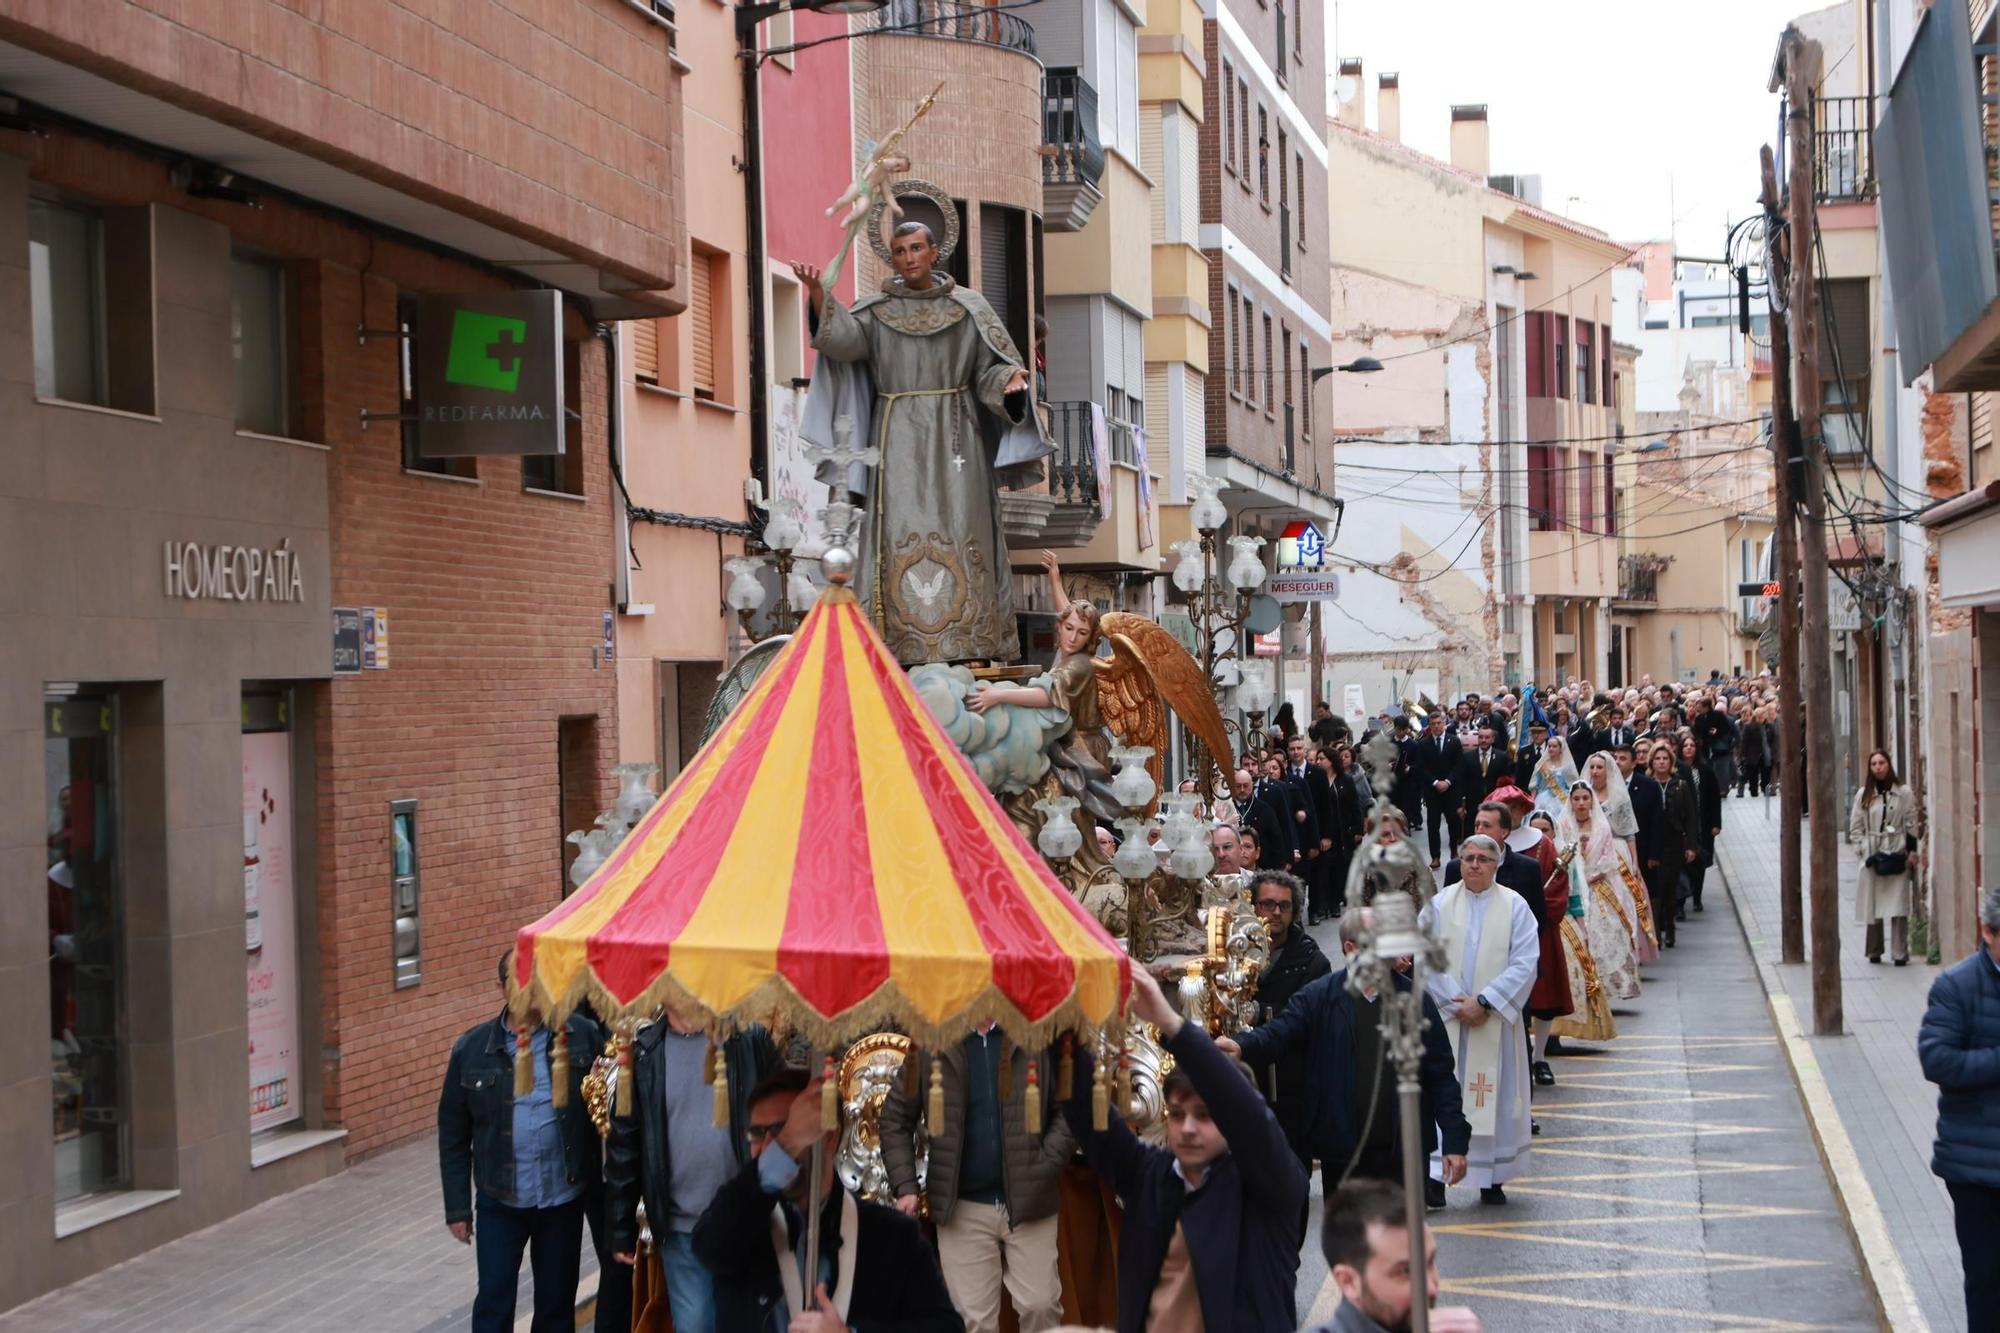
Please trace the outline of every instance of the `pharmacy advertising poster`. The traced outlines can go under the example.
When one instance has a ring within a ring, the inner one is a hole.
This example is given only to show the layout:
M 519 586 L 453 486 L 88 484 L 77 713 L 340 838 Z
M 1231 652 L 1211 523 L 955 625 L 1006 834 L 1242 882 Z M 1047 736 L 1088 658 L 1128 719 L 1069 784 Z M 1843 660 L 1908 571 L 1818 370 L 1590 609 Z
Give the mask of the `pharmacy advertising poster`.
M 253 1133 L 299 1118 L 297 979 L 290 738 L 286 731 L 256 732 L 243 735 L 244 857 L 250 1124 Z

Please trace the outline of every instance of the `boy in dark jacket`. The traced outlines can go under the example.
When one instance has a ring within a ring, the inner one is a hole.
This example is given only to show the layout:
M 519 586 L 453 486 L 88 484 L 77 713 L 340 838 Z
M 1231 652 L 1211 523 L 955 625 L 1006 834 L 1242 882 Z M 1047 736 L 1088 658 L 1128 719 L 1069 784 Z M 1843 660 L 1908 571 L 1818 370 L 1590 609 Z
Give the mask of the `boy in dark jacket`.
M 1305 1173 L 1244 1066 L 1222 1053 L 1201 1029 L 1183 1023 L 1151 976 L 1134 968 L 1134 1016 L 1156 1026 L 1177 1067 L 1164 1083 L 1168 1149 L 1145 1145 L 1114 1115 L 1106 1132 L 1093 1131 L 1087 1070 L 1079 1067 L 1075 1097 L 1064 1108 L 1089 1160 L 1125 1204 L 1118 1263 L 1118 1332 L 1139 1333 L 1152 1326 L 1182 1327 L 1197 1313 L 1205 1333 L 1289 1333 L 1296 1328 L 1295 1305 L 1301 1212 L 1309 1190 Z
M 2000 1269 L 1992 1262 L 1994 1237 L 2000 1234 L 2000 888 L 1988 888 L 1981 896 L 1979 916 L 1980 949 L 1939 975 L 1932 985 L 1917 1042 L 1924 1076 L 1939 1086 L 1939 1110 L 1932 1169 L 1945 1183 L 1954 1205 L 1955 1225 L 1963 1262 L 1969 1329 L 2000 1329 Z

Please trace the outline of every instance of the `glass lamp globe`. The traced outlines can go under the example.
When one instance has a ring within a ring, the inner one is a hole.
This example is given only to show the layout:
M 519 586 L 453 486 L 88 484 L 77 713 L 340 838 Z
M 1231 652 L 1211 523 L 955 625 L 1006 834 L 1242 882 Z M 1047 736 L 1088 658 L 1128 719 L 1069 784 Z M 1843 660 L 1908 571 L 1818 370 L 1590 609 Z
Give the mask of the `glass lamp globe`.
M 1268 711 L 1273 701 L 1275 692 L 1270 679 L 1268 664 L 1260 661 L 1242 663 L 1241 678 L 1236 690 L 1236 702 L 1238 707 L 1248 713 L 1262 713 Z
M 1174 543 L 1172 548 L 1178 559 L 1171 576 L 1175 588 L 1183 593 L 1191 595 L 1200 591 L 1205 577 L 1204 562 L 1200 541 L 1191 539 Z
M 1083 841 L 1082 831 L 1075 823 L 1073 813 L 1078 804 L 1076 798 L 1064 796 L 1038 800 L 1033 807 L 1044 813 L 1044 822 L 1037 835 L 1037 848 L 1049 860 L 1065 860 L 1074 856 L 1081 850 Z
M 1150 747 L 1129 747 L 1113 746 L 1110 758 L 1119 768 L 1111 783 L 1112 795 L 1127 809 L 1143 808 L 1153 800 L 1158 789 L 1144 763 L 1154 753 Z
M 788 596 L 793 608 L 801 613 L 810 609 L 816 601 L 820 593 L 820 585 L 815 582 L 805 570 L 795 568 L 790 574 L 787 582 Z
M 1197 840 L 1189 845 L 1175 848 L 1170 855 L 1168 866 L 1169 873 L 1176 878 L 1184 880 L 1198 880 L 1207 876 L 1214 867 L 1214 856 L 1204 840 Z
M 614 766 L 613 773 L 621 785 L 613 814 L 627 825 L 636 824 L 656 801 L 657 797 L 648 784 L 652 776 L 659 771 L 659 765 L 650 763 L 628 763 Z
M 790 552 L 798 546 L 805 536 L 802 507 L 796 499 L 781 498 L 772 502 L 768 508 L 763 537 L 764 544 L 774 552 Z
M 1117 821 L 1124 837 L 1113 860 L 1114 869 L 1122 877 L 1129 880 L 1143 880 L 1151 876 L 1158 867 L 1157 857 L 1149 837 L 1158 824 L 1153 820 L 1128 817 Z
M 762 563 L 761 558 L 752 556 L 735 556 L 724 561 L 723 568 L 730 578 L 724 594 L 727 605 L 736 612 L 753 612 L 763 605 L 767 594 L 757 575 Z
M 1193 496 L 1189 510 L 1189 520 L 1196 530 L 1211 534 L 1228 522 L 1227 508 L 1219 498 L 1220 480 L 1203 474 L 1188 476 L 1187 483 Z
M 1266 576 L 1266 570 L 1259 551 L 1264 543 L 1264 538 L 1251 536 L 1235 536 L 1228 539 L 1231 555 L 1225 574 L 1231 585 L 1240 591 L 1249 592 L 1262 585 Z

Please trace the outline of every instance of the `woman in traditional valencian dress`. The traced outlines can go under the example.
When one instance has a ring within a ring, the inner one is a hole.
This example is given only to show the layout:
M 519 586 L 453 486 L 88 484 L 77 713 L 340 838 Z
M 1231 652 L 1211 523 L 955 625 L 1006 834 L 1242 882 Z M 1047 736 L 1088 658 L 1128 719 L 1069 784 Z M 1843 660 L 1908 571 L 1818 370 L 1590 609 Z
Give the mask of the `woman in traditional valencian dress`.
M 1552 818 L 1559 818 L 1568 801 L 1568 792 L 1579 776 L 1579 772 L 1561 735 L 1552 735 L 1543 748 L 1542 755 L 1532 774 L 1529 794 L 1535 798 L 1535 809 L 1547 812 Z
M 1558 844 L 1573 849 L 1570 861 L 1573 900 L 1580 899 L 1584 914 L 1585 936 L 1605 999 L 1630 1000 L 1639 994 L 1636 899 L 1644 893 L 1643 885 L 1630 863 L 1622 839 L 1618 838 L 1588 782 L 1579 780 L 1571 789 L 1569 805 L 1558 821 Z M 1569 1035 L 1559 1022 L 1558 1035 Z
M 1626 782 L 1610 758 L 1601 752 L 1591 756 L 1585 767 L 1585 776 L 1614 833 L 1623 845 L 1627 861 L 1636 870 L 1640 863 L 1636 840 L 1638 826 Z M 1634 902 L 1636 932 L 1634 942 L 1638 963 L 1654 962 L 1660 954 L 1649 895 L 1640 892 Z
M 1612 1041 L 1617 1034 L 1609 998 L 1588 939 L 1587 898 L 1590 892 L 1579 867 L 1582 849 L 1576 825 L 1565 810 L 1563 820 L 1569 841 L 1562 844 L 1553 878 L 1560 877 L 1568 887 L 1567 907 L 1558 927 L 1571 1001 L 1571 1011 L 1535 1028 L 1533 1053 L 1539 1084 L 1553 1083 L 1552 1070 L 1545 1079 L 1540 1071 L 1546 1068 L 1546 1048 L 1550 1036 L 1595 1042 Z M 1553 846 L 1563 834 L 1558 831 L 1556 821 L 1539 810 L 1530 817 Z

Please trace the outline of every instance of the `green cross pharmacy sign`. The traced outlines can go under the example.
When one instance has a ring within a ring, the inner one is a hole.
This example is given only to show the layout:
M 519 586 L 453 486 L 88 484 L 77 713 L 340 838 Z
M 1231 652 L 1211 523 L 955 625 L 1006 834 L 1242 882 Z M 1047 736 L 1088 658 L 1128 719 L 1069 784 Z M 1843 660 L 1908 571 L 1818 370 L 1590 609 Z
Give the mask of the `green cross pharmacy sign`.
M 492 294 L 427 296 L 420 299 L 415 333 L 418 453 L 431 458 L 476 454 L 561 454 L 565 445 L 560 293 L 544 290 Z

